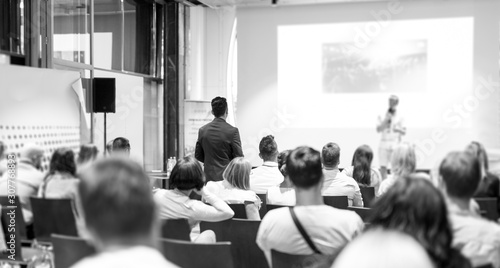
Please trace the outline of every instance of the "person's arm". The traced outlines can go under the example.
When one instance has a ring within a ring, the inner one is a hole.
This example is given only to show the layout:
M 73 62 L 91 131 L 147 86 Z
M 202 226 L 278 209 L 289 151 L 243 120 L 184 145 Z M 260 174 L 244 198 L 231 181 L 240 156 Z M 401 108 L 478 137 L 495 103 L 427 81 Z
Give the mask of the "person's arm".
M 245 208 L 247 216 L 247 219 L 252 220 L 261 220 L 258 207 L 254 202 L 245 201 Z
M 359 186 L 355 180 L 353 179 L 355 190 L 353 200 L 353 206 L 359 207 L 363 207 L 363 201 Z
M 377 132 L 381 132 L 387 128 L 389 124 L 388 122 L 388 118 L 389 118 L 386 114 L 386 116 L 383 120 L 379 115 L 377 127 L 376 128 Z
M 405 128 L 403 119 L 400 119 L 398 123 L 394 126 L 394 131 L 399 133 L 399 134 L 403 136 L 404 135 L 406 134 L 406 126 Z
M 269 229 L 267 226 L 267 222 L 272 219 L 269 219 L 271 218 L 266 216 L 262 221 L 259 227 L 256 240 L 256 243 L 260 249 L 264 252 L 266 259 L 269 265 L 269 267 L 272 267 L 271 250 L 270 246 L 267 239 L 269 236 Z
M 233 136 L 233 139 L 231 143 L 232 153 L 232 158 L 240 157 L 244 157 L 241 145 L 240 134 L 239 136 L 239 131 L 236 127 L 236 130 Z
M 201 221 L 215 222 L 229 219 L 234 216 L 234 212 L 229 206 L 226 202 L 211 193 L 204 187 L 199 191 L 194 191 L 202 196 L 203 200 L 211 205 L 210 206 L 205 204 L 200 201 L 195 202 L 192 208 L 194 211 L 193 215 L 193 219 Z
M 204 157 L 205 157 L 203 148 L 200 140 L 201 136 L 201 129 L 199 130 L 198 139 L 196 143 L 195 152 L 195 157 L 198 161 L 203 162 L 204 162 Z

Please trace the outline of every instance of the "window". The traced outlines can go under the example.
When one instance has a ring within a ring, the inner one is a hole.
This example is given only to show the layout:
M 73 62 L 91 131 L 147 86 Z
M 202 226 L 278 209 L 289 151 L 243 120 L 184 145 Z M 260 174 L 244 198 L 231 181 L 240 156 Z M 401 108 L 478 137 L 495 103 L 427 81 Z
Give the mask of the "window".
M 9 52 L 10 54 L 25 55 L 24 46 L 24 26 L 25 22 L 24 9 L 24 0 L 11 0 L 7 1 L 3 0 L 0 3 L 0 51 Z

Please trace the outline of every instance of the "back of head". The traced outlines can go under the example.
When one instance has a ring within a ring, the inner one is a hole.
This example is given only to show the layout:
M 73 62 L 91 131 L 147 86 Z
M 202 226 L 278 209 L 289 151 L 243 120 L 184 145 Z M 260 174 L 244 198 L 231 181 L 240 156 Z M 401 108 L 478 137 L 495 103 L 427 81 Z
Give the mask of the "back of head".
M 291 151 L 292 150 L 285 150 L 281 152 L 280 152 L 277 158 L 278 162 L 278 167 L 283 176 L 285 177 L 289 174 L 286 171 L 286 162 L 287 158 Z
M 55 150 L 51 157 L 48 174 L 53 174 L 57 172 L 66 173 L 71 174 L 69 175 L 76 176 L 76 171 L 75 154 L 71 149 L 67 148 L 60 148 Z
M 233 186 L 240 189 L 247 190 L 250 188 L 249 180 L 251 169 L 251 163 L 246 160 L 242 157 L 237 157 L 232 160 L 225 169 L 223 173 L 223 178 L 227 181 Z
M 360 268 L 434 268 L 433 264 L 423 248 L 411 237 L 402 233 L 391 231 L 375 230 L 363 234 L 348 245 L 340 254 L 337 258 L 332 267 L 335 268 L 351 268 L 353 267 Z M 359 257 L 361 253 L 363 257 Z
M 286 168 L 289 177 L 292 182 L 296 188 L 300 188 L 307 189 L 317 185 L 321 182 L 323 176 L 321 162 L 321 157 L 319 152 L 310 147 L 299 147 L 295 149 L 288 155 L 286 163 Z
M 269 135 L 262 138 L 259 144 L 259 149 L 260 155 L 264 161 L 276 161 L 276 158 L 279 152 L 278 151 L 278 147 L 273 135 Z
M 27 159 L 33 161 L 34 159 L 43 157 L 44 151 L 42 147 L 38 145 L 34 144 L 25 144 L 20 151 L 20 158 Z
M 481 179 L 481 172 L 478 159 L 474 156 L 467 152 L 450 152 L 441 163 L 439 169 L 439 174 L 446 187 L 447 194 L 452 197 L 464 199 L 470 199 L 473 195 L 477 188 Z
M 153 199 L 148 177 L 138 163 L 123 158 L 106 158 L 98 161 L 88 170 L 82 175 L 82 180 L 79 186 L 79 193 L 85 217 L 86 225 L 89 230 L 95 238 L 104 243 L 117 243 L 121 244 L 134 243 L 134 240 L 150 236 L 155 218 L 155 204 Z
M 452 233 L 447 216 L 448 215 L 445 201 L 440 191 L 428 180 L 414 174 L 398 179 L 390 189 L 373 204 L 371 220 L 369 218 L 370 228 L 379 228 L 399 231 L 407 234 L 415 238 L 428 252 L 430 257 L 441 267 L 445 267 L 451 253 Z
M 205 180 L 205 176 L 202 168 L 199 162 L 195 158 L 191 157 L 185 157 L 178 161 L 172 170 L 169 180 L 169 189 L 190 190 L 195 189 L 199 190 L 204 187 Z
M 484 167 L 485 171 L 488 171 L 489 167 L 489 162 L 486 150 L 484 146 L 480 143 L 475 141 L 473 141 L 466 147 L 466 151 L 470 153 L 477 158 L 481 166 Z
M 321 156 L 323 165 L 326 167 L 334 167 L 338 165 L 339 164 L 340 154 L 340 147 L 335 143 L 330 142 L 325 145 L 322 150 Z
M 129 140 L 123 137 L 118 137 L 113 140 L 112 153 L 115 154 L 123 154 L 128 155 L 130 152 L 131 147 L 130 144 Z
M 226 98 L 222 97 L 216 97 L 211 101 L 212 111 L 213 115 L 217 118 L 225 115 L 227 111 L 228 107 L 227 103 Z
M 371 165 L 373 158 L 373 152 L 371 148 L 367 145 L 363 145 L 358 147 L 354 153 L 352 161 L 353 171 L 353 177 L 358 183 L 369 186 L 371 185 Z
M 97 146 L 96 146 L 92 144 L 83 144 L 85 145 L 81 145 L 78 155 L 77 159 L 77 163 L 80 164 L 91 161 L 95 160 L 97 157 L 98 151 Z
M 391 156 L 391 172 L 394 176 L 401 177 L 406 176 L 414 172 L 416 168 L 416 156 L 414 147 L 411 143 L 404 142 L 397 145 L 393 152 Z
M 106 152 L 109 154 L 111 154 L 113 148 L 113 144 L 114 140 L 111 140 L 107 142 L 106 147 Z

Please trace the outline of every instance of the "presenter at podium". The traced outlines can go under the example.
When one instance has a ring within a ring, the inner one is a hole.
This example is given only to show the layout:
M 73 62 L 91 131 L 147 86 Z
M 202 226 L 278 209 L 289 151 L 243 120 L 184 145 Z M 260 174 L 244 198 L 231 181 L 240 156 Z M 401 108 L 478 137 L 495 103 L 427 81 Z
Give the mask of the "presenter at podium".
M 397 111 L 397 107 L 399 103 L 399 99 L 396 95 L 391 95 L 389 99 L 389 108 L 383 115 L 379 116 L 378 121 L 377 127 L 376 129 L 378 133 L 381 133 L 381 139 L 379 149 L 379 162 L 381 174 L 384 180 L 387 176 L 387 168 L 390 162 L 391 157 L 393 149 L 401 140 L 402 136 L 406 134 L 406 128 L 403 124 L 403 119 Z

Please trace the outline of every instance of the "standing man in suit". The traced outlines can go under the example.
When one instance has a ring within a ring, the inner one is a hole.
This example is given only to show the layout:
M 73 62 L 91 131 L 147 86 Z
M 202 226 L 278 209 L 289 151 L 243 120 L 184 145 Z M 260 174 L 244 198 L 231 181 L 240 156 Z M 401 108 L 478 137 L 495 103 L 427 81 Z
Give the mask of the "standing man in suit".
M 220 97 L 216 97 L 211 101 L 212 113 L 215 117 L 213 121 L 200 128 L 196 145 L 195 154 L 196 159 L 204 163 L 204 170 L 207 181 L 219 181 L 223 179 L 222 174 L 225 168 L 232 159 L 243 156 L 240 137 L 238 129 L 227 123 L 226 120 L 228 113 L 228 108 L 226 98 Z

